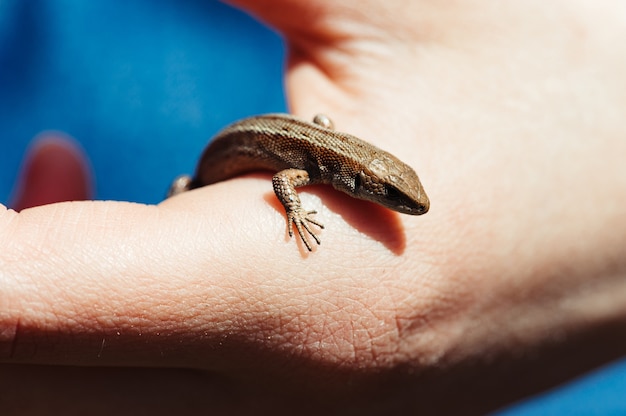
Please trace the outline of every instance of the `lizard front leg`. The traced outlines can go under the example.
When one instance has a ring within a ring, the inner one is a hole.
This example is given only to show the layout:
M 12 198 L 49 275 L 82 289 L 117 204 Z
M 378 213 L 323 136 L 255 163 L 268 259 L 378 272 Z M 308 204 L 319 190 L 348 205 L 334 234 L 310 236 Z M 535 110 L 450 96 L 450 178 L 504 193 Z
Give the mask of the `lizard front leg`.
M 286 211 L 289 236 L 293 237 L 293 226 L 294 224 L 303 242 L 309 251 L 313 251 L 310 243 L 304 232 L 305 229 L 311 237 L 320 245 L 320 239 L 312 229 L 309 223 L 313 224 L 322 229 L 325 227 L 311 216 L 317 213 L 315 210 L 307 211 L 303 209 L 300 198 L 295 188 L 309 184 L 310 180 L 308 172 L 298 169 L 285 169 L 275 174 L 272 180 L 274 191 L 277 197 L 284 207 Z

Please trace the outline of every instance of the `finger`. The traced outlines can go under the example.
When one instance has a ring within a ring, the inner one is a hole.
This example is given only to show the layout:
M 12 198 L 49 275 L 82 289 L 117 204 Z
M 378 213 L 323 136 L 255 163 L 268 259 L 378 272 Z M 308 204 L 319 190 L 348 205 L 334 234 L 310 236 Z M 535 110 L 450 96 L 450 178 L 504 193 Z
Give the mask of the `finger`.
M 267 352 L 286 344 L 300 350 L 302 327 L 324 327 L 322 314 L 306 313 L 311 307 L 322 308 L 328 303 L 323 298 L 331 289 L 335 300 L 374 292 L 381 282 L 360 276 L 357 289 L 351 286 L 353 278 L 341 284 L 323 279 L 325 273 L 340 274 L 365 262 L 362 247 L 354 243 L 359 234 L 347 239 L 345 248 L 329 235 L 327 242 L 346 257 L 340 264 L 333 260 L 337 255 L 335 250 L 322 250 L 303 267 L 301 255 L 292 242 L 284 241 L 284 214 L 265 203 L 261 195 L 269 190 L 267 180 L 259 178 L 234 181 L 183 193 L 156 206 L 102 201 L 51 204 L 26 210 L 18 214 L 10 211 L 0 212 L 0 279 L 0 362 L 72 364 L 189 366 L 214 369 L 241 364 L 241 348 L 257 349 L 257 339 Z M 348 226 L 328 219 L 337 235 L 348 234 Z M 280 319 L 267 319 L 286 310 L 295 316 L 287 325 Z M 363 306 L 358 302 L 356 311 L 347 311 L 365 325 Z M 352 355 L 352 350 L 342 352 L 338 343 L 337 352 L 328 357 Z M 323 330 L 305 330 L 325 339 L 329 334 Z M 315 353 L 317 343 L 311 342 L 303 356 Z M 319 200 L 315 198 L 305 202 L 319 209 Z M 242 223 L 241 218 L 254 225 L 254 233 Z M 376 317 L 376 326 L 376 330 L 385 329 Z M 250 357 L 253 368 L 258 357 Z M 329 191 L 326 200 L 332 200 L 333 193 Z
M 48 133 L 37 137 L 29 150 L 25 159 L 12 206 L 18 211 L 31 207 L 65 201 L 85 200 L 91 198 L 92 194 L 90 172 L 87 158 L 76 143 L 68 137 L 58 133 Z
M 390 31 L 377 29 L 373 32 L 367 28 L 372 25 L 379 26 L 383 24 L 374 17 L 390 16 L 388 4 L 384 2 L 362 1 L 335 2 L 324 0 L 310 2 L 287 0 L 228 0 L 231 4 L 244 9 L 280 32 L 285 38 L 288 49 L 285 78 L 285 88 L 290 112 L 308 119 L 321 111 L 328 112 L 340 130 L 350 130 L 357 133 L 347 121 L 352 114 L 348 109 L 354 107 L 353 100 L 358 98 L 358 105 L 362 107 L 364 95 L 369 89 L 362 87 L 382 82 L 376 74 L 368 71 L 374 62 L 383 61 L 385 70 L 389 70 L 389 44 Z M 376 101 L 381 98 L 377 95 L 365 110 L 378 116 Z M 386 29 L 399 23 L 396 18 Z M 398 76 L 388 75 L 387 79 L 399 79 Z M 400 51 L 397 56 L 402 56 L 406 52 Z M 292 16 L 300 16 L 295 21 Z M 307 21 L 303 26 L 300 21 Z M 402 17 L 411 16 L 405 13 Z

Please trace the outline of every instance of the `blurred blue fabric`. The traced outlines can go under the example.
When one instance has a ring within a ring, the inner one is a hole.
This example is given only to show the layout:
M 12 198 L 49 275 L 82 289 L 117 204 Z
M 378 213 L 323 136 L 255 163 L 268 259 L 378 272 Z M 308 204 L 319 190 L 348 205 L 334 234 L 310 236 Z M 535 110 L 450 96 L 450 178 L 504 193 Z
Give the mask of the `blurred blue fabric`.
M 91 160 L 96 181 L 96 198 L 155 203 L 162 199 L 171 180 L 180 173 L 191 173 L 201 151 L 211 136 L 227 123 L 248 115 L 286 110 L 282 83 L 284 51 L 280 38 L 244 14 L 213 0 L 134 0 L 125 2 L 106 0 L 0 0 L 0 202 L 7 202 L 27 145 L 39 132 L 60 129 L 80 142 Z M 496 414 L 504 416 L 541 415 L 603 415 L 626 414 L 626 360 L 561 388 Z
M 96 180 L 96 198 L 155 203 L 162 200 L 173 176 L 192 172 L 200 152 L 212 135 L 221 127 L 238 118 L 259 113 L 285 111 L 282 78 L 284 53 L 280 38 L 245 15 L 214 0 L 135 0 L 126 2 L 105 0 L 0 0 L 0 201 L 6 204 L 26 147 L 33 137 L 45 130 L 62 130 L 80 142 L 91 159 Z
M 626 360 L 621 360 L 589 374 L 558 388 L 520 404 L 515 405 L 494 414 L 496 416 L 600 416 L 626 415 Z

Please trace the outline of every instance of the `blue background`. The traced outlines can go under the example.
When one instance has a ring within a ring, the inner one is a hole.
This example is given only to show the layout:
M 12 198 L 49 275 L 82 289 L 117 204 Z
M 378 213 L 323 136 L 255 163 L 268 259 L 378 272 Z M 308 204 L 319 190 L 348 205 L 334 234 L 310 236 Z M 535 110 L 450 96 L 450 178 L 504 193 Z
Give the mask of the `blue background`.
M 46 130 L 60 130 L 76 138 L 90 157 L 96 182 L 96 198 L 155 203 L 162 199 L 172 178 L 181 173 L 191 173 L 201 150 L 217 130 L 235 119 L 258 113 L 284 111 L 286 107 L 282 86 L 284 49 L 279 37 L 242 13 L 212 0 L 133 0 L 124 2 L 107 0 L 0 0 L 0 202 L 7 203 L 26 147 L 37 134 Z M 626 414 L 626 360 L 570 384 L 497 414 L 502 415 L 603 415 Z
M 91 0 L 0 0 L 0 201 L 6 203 L 26 147 L 35 135 L 44 130 L 62 130 L 81 143 L 91 160 L 96 180 L 96 198 L 155 203 L 162 199 L 172 179 L 182 173 L 192 173 L 197 159 L 208 138 L 226 124 L 238 118 L 258 113 L 286 110 L 282 87 L 283 49 L 280 38 L 245 15 L 216 1 L 133 0 L 129 1 Z

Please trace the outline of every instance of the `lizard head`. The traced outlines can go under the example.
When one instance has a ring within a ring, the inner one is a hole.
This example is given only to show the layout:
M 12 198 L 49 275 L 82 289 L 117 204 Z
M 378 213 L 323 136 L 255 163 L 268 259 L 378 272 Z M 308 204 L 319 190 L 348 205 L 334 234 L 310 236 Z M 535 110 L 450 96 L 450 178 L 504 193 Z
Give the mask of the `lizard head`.
M 356 175 L 354 185 L 354 195 L 358 198 L 371 201 L 398 212 L 411 215 L 419 215 L 424 214 L 429 210 L 430 202 L 417 175 L 413 169 L 390 154 L 380 154 L 364 164 L 364 168 Z

